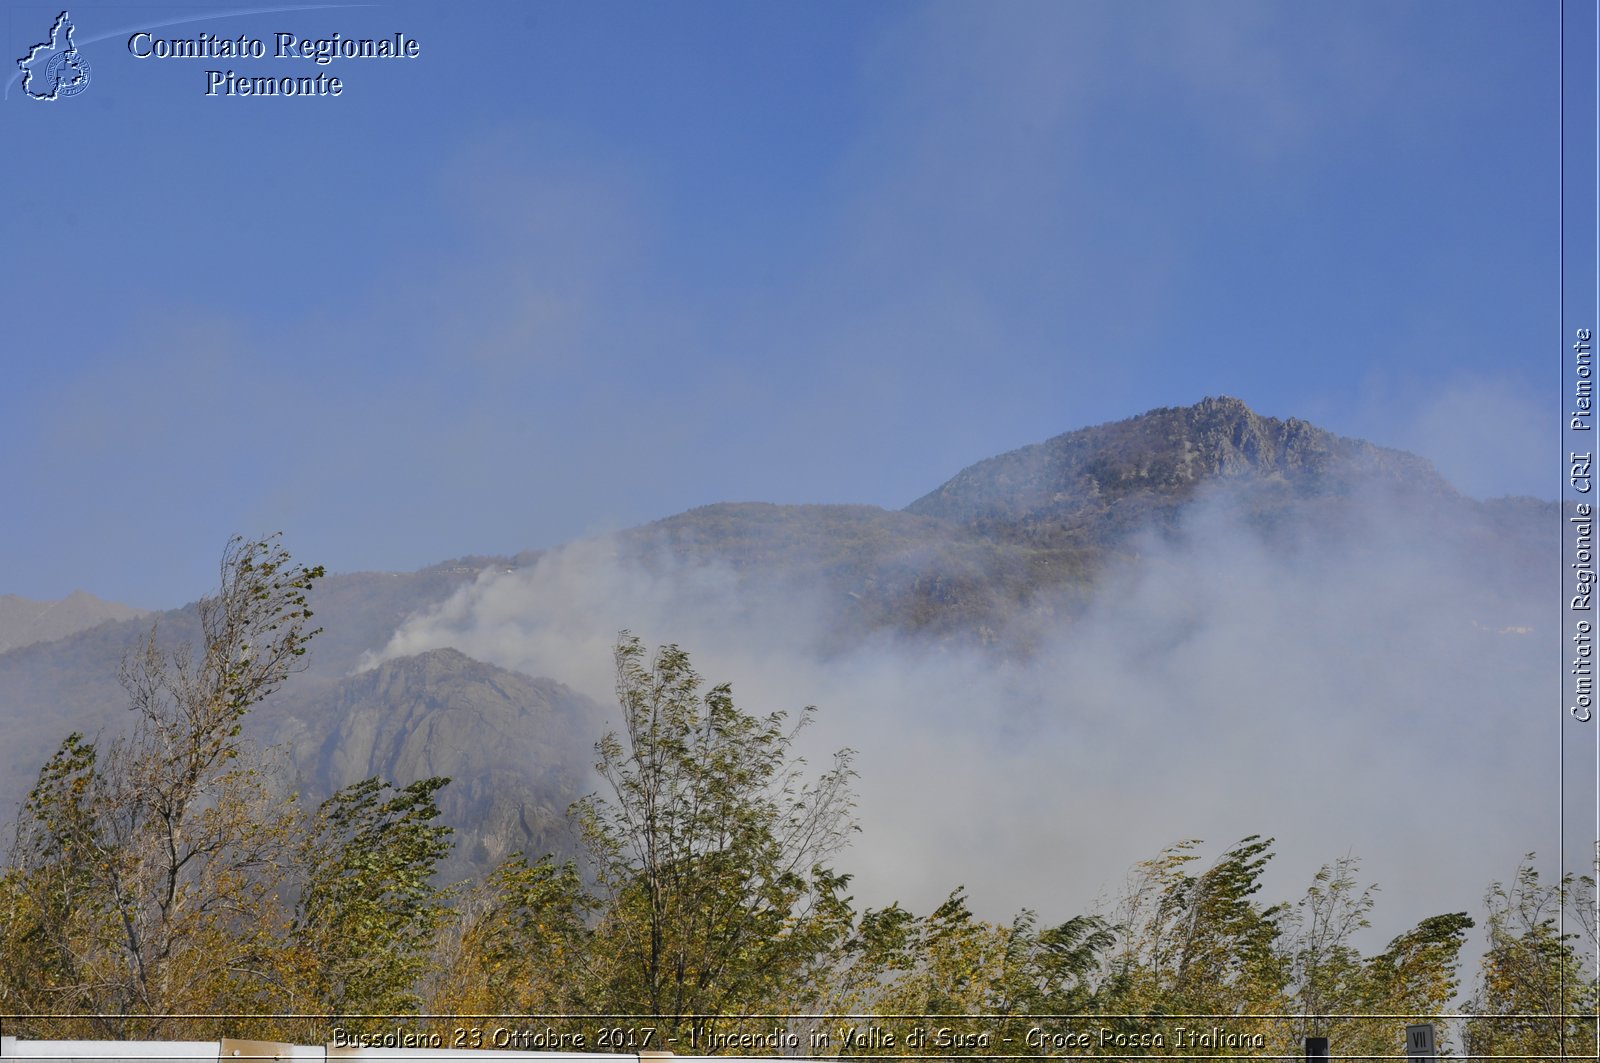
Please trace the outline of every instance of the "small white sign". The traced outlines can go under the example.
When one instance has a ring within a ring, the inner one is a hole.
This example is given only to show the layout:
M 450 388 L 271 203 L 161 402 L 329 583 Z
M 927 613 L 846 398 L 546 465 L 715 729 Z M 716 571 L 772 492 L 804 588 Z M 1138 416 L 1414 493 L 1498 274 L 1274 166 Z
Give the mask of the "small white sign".
M 1406 1050 L 1408 1059 L 1436 1060 L 1435 1030 L 1432 1023 L 1406 1026 Z

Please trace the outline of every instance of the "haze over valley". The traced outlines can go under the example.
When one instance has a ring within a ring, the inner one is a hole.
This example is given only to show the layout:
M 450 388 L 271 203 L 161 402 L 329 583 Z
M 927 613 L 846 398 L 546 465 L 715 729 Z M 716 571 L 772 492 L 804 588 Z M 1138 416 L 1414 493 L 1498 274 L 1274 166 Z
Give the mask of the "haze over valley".
M 683 646 L 708 681 L 731 681 L 737 703 L 751 711 L 820 707 L 804 739 L 813 766 L 842 746 L 857 750 L 860 840 L 837 861 L 864 902 L 927 909 L 964 882 L 978 910 L 997 919 L 1026 906 L 1061 920 L 1115 894 L 1130 866 L 1185 838 L 1203 838 L 1211 854 L 1252 833 L 1279 838 L 1273 880 L 1295 895 L 1321 864 L 1354 853 L 1383 891 L 1379 937 L 1437 911 L 1477 909 L 1484 888 L 1554 836 L 1548 679 L 1556 608 L 1542 579 L 1558 514 L 1555 502 L 1465 497 L 1422 459 L 1253 411 L 1239 399 L 1215 398 L 1075 431 L 971 465 L 904 508 L 727 501 L 612 534 L 512 556 L 459 558 L 411 573 L 334 573 L 316 588 L 310 667 L 248 718 L 257 741 L 286 749 L 286 785 L 314 799 L 374 773 L 398 782 L 449 774 L 439 804 L 458 831 L 452 869 L 464 874 L 516 851 L 574 853 L 566 806 L 595 787 L 592 743 L 615 719 L 611 649 L 620 630 Z M 13 808 L 67 730 L 113 733 L 127 721 L 117 662 L 148 632 L 152 618 L 108 616 L 105 623 L 0 653 L 0 801 Z M 153 617 L 163 641 L 193 637 L 193 607 Z

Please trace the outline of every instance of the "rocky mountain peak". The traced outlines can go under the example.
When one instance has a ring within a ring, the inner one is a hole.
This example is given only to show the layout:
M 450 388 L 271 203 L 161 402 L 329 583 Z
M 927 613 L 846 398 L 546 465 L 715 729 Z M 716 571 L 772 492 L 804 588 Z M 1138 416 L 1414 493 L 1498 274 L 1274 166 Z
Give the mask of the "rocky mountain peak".
M 1345 493 L 1364 480 L 1434 496 L 1456 494 L 1427 461 L 1413 455 L 1336 435 L 1297 418 L 1283 420 L 1258 414 L 1237 397 L 1208 397 L 1190 407 L 1160 408 L 1122 421 L 1081 429 L 977 463 L 906 508 L 913 513 L 963 521 L 1073 521 L 1093 515 L 1104 516 L 1121 501 L 1136 498 L 1141 513 L 1186 499 L 1202 485 L 1215 480 L 1267 485 L 1296 494 Z

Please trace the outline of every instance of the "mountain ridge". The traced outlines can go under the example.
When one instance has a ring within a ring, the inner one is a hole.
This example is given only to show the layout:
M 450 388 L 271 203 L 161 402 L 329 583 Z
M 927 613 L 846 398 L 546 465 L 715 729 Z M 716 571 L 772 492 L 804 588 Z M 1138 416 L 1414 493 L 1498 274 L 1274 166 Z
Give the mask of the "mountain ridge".
M 904 508 L 907 512 L 962 521 L 1071 521 L 1087 510 L 1110 511 L 1124 496 L 1144 488 L 1184 500 L 1206 481 L 1278 483 L 1301 495 L 1346 489 L 1356 477 L 1373 479 L 1443 498 L 1461 497 L 1425 458 L 1327 431 L 1298 418 L 1279 419 L 1258 414 L 1239 398 L 1209 397 L 1190 407 L 1161 407 L 1120 421 L 1080 428 L 974 463 Z
M 1333 434 L 1301 420 L 1262 417 L 1238 399 L 1223 397 L 1072 431 L 972 464 L 901 510 L 865 505 L 714 503 L 616 533 L 607 549 L 677 594 L 700 565 L 733 572 L 734 598 L 747 612 L 726 620 L 747 625 L 790 608 L 798 593 L 819 604 L 818 644 L 801 647 L 825 661 L 879 638 L 976 649 L 1002 660 L 1025 659 L 1084 614 L 1108 570 L 1168 564 L 1139 534 L 1172 535 L 1188 505 L 1224 489 L 1244 525 L 1269 532 L 1278 523 L 1336 538 L 1362 526 L 1351 513 L 1402 513 L 1391 502 L 1422 499 L 1463 529 L 1458 537 L 1498 603 L 1515 603 L 1539 565 L 1545 528 L 1560 518 L 1557 504 L 1526 500 L 1475 501 L 1459 494 L 1422 458 Z M 601 707 L 561 684 L 562 675 L 531 676 L 440 646 L 357 670 L 407 622 L 489 581 L 522 579 L 563 553 L 560 547 L 504 557 L 474 555 L 408 573 L 336 573 L 319 582 L 310 598 L 324 631 L 310 649 L 310 668 L 251 714 L 250 729 L 263 744 L 287 746 L 294 772 L 311 799 L 373 773 L 402 785 L 438 773 L 457 780 L 442 795 L 461 836 L 463 859 L 490 860 L 518 848 L 566 850 L 564 811 L 587 779 L 592 742 L 604 727 Z M 70 731 L 114 734 L 127 720 L 116 677 L 120 657 L 149 633 L 149 620 L 128 619 L 0 653 L 0 806 L 16 807 L 51 749 Z M 197 638 L 193 605 L 156 616 L 166 642 Z M 1519 606 L 1491 611 L 1496 626 L 1528 623 Z M 1362 492 L 1375 484 L 1385 504 L 1367 507 Z
M 0 594 L 0 653 L 39 642 L 53 641 L 104 623 L 149 616 L 149 611 L 103 599 L 79 589 L 58 600 L 37 600 L 11 594 Z

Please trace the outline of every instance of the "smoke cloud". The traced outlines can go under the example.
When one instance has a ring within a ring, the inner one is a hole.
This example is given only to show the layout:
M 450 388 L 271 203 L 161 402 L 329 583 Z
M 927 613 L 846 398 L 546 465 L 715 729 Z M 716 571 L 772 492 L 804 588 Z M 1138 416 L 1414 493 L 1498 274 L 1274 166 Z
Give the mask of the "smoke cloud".
M 1252 833 L 1278 838 L 1270 901 L 1298 898 L 1319 866 L 1353 852 L 1382 891 L 1369 946 L 1378 946 L 1426 915 L 1463 909 L 1477 915 L 1488 883 L 1511 876 L 1521 855 L 1554 839 L 1559 796 L 1551 775 L 1559 712 L 1548 678 L 1558 619 L 1466 503 L 1375 495 L 1333 508 L 1311 506 L 1267 529 L 1247 518 L 1239 497 L 1219 490 L 1186 507 L 1173 529 L 1131 539 L 1099 576 L 1089 605 L 1040 621 L 1027 656 L 879 633 L 840 651 L 830 635 L 839 604 L 821 581 L 798 579 L 759 591 L 734 568 L 616 537 L 572 543 L 521 569 L 490 571 L 440 606 L 408 620 L 375 660 L 447 646 L 512 669 L 551 677 L 612 703 L 611 647 L 619 630 L 684 646 L 709 682 L 732 681 L 736 700 L 750 712 L 820 706 L 802 751 L 817 766 L 840 746 L 857 750 L 860 837 L 836 864 L 854 875 L 858 901 L 928 910 L 961 883 L 982 915 L 1004 920 L 1024 906 L 1059 921 L 1113 898 L 1132 865 L 1185 838 L 1204 838 L 1209 855 Z

